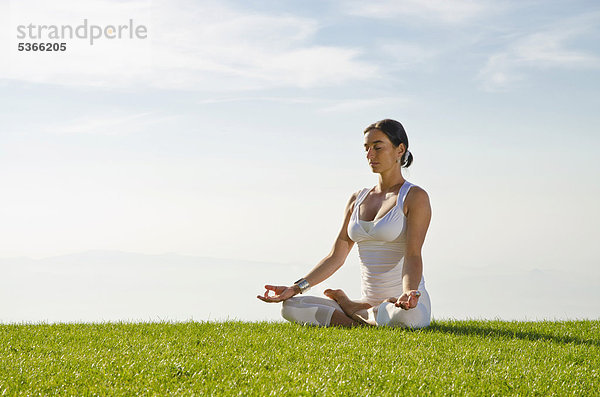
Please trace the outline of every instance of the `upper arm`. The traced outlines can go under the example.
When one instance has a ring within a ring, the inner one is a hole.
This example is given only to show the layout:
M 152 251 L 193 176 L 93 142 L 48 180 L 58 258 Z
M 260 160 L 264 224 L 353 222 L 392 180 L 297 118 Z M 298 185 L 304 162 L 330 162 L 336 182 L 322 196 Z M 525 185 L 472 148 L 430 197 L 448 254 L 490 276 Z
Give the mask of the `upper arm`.
M 347 256 L 353 247 L 354 243 L 350 238 L 347 231 L 350 220 L 353 210 L 356 199 L 358 195 L 358 192 L 354 192 L 351 196 L 346 205 L 344 212 L 344 220 L 341 228 L 332 248 L 330 256 L 337 256 L 345 260 Z
M 431 208 L 428 193 L 418 186 L 413 186 L 407 195 L 407 247 L 406 256 L 421 256 L 421 251 L 430 222 L 431 218 Z

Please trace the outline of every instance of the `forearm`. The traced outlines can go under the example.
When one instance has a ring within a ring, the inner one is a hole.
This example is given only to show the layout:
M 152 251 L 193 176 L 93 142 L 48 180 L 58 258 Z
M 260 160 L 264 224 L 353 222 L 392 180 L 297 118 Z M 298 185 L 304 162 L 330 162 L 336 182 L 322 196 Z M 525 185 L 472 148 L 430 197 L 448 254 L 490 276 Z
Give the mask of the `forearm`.
M 423 268 L 421 256 L 405 256 L 404 260 L 403 271 L 403 291 L 417 290 L 421 281 L 422 275 L 422 268 Z
M 308 282 L 311 286 L 315 286 L 328 278 L 336 272 L 343 264 L 346 259 L 329 255 L 324 258 L 304 277 Z

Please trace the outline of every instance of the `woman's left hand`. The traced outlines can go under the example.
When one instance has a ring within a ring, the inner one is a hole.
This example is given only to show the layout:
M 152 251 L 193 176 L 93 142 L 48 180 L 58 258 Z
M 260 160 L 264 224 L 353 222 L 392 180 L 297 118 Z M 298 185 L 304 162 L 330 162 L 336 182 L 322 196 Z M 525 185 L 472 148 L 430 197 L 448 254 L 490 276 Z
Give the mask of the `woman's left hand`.
M 418 303 L 419 298 L 421 294 L 419 290 L 411 290 L 406 292 L 405 292 L 398 298 L 393 298 L 395 297 L 388 298 L 388 302 L 394 303 L 396 307 L 400 307 L 403 309 L 408 310 L 416 307 Z

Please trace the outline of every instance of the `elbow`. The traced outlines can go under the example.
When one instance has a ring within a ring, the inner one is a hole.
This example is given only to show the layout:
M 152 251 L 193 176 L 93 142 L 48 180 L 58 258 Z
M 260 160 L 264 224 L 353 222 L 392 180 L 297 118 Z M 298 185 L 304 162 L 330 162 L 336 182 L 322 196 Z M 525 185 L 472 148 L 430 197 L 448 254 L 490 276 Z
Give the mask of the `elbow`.
M 343 265 L 349 254 L 349 252 L 348 251 L 334 250 L 328 255 L 328 258 L 332 261 L 336 263 L 339 263 L 339 266 Z
M 420 260 L 422 260 L 421 250 L 412 250 L 408 249 L 405 254 L 405 258 L 415 259 Z
M 422 258 L 420 254 L 418 255 L 405 255 L 404 259 L 404 263 L 406 266 L 415 267 L 422 267 Z

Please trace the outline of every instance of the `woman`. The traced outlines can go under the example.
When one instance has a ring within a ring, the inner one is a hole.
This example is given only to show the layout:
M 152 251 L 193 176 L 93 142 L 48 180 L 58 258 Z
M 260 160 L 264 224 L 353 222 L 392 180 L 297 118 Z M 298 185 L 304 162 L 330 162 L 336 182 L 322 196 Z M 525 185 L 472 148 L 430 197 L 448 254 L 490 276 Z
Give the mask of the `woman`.
M 266 302 L 283 302 L 282 315 L 287 321 L 325 326 L 335 325 L 344 326 L 381 325 L 420 328 L 429 326 L 431 315 L 430 301 L 423 279 L 421 250 L 431 218 L 431 208 L 426 191 L 402 178 L 401 168 L 410 166 L 414 157 L 408 150 L 408 139 L 402 124 L 389 118 L 368 126 L 364 132 L 364 143 L 367 159 L 373 172 L 379 174 L 377 186 L 370 188 L 365 188 L 353 194 L 346 205 L 344 222 L 331 252 L 304 277 L 291 286 L 278 286 L 266 285 L 264 295 L 256 297 Z M 358 245 L 362 277 L 362 298 L 356 301 L 350 300 L 342 290 L 325 290 L 325 295 L 330 299 L 313 296 L 295 297 L 329 277 L 342 266 L 355 241 Z

